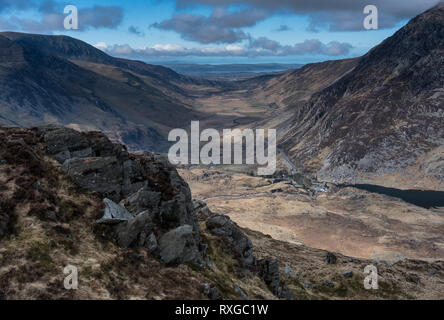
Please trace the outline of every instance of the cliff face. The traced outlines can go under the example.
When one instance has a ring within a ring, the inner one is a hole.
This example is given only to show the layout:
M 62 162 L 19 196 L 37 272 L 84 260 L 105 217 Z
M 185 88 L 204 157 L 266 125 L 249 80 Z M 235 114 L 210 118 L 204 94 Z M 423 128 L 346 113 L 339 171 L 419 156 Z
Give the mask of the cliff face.
M 439 5 L 413 19 L 403 28 L 360 59 L 352 71 L 325 89 L 312 96 L 308 103 L 293 106 L 296 111 L 292 121 L 292 127 L 283 139 L 282 144 L 296 165 L 317 174 L 320 179 L 335 182 L 348 182 L 375 183 L 402 188 L 417 188 L 444 189 L 441 183 L 444 179 L 444 129 L 443 125 L 444 117 L 444 5 Z

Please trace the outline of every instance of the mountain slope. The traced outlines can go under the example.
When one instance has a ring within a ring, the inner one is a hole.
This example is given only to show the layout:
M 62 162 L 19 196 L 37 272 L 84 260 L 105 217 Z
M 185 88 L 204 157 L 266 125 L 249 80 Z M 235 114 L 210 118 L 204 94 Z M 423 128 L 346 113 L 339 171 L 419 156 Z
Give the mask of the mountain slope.
M 306 103 L 293 106 L 296 111 L 292 121 L 292 127 L 282 140 L 282 146 L 288 153 L 295 164 L 318 175 L 323 180 L 338 182 L 376 183 L 401 188 L 420 188 L 443 189 L 444 168 L 444 6 L 441 4 L 415 18 L 393 36 L 389 38 L 360 59 L 356 67 L 349 73 L 325 89 L 316 94 Z
M 67 37 L 31 35 L 12 33 L 2 33 L 0 37 L 0 85 L 2 92 L 0 103 L 0 123 L 5 125 L 22 126 L 38 125 L 44 123 L 53 123 L 65 125 L 84 130 L 102 130 L 111 138 L 125 143 L 132 149 L 165 151 L 167 132 L 172 128 L 188 126 L 191 120 L 203 118 L 203 115 L 191 110 L 178 84 L 192 82 L 185 77 L 181 76 L 166 68 L 147 65 L 140 62 L 112 58 L 99 50 L 78 40 Z

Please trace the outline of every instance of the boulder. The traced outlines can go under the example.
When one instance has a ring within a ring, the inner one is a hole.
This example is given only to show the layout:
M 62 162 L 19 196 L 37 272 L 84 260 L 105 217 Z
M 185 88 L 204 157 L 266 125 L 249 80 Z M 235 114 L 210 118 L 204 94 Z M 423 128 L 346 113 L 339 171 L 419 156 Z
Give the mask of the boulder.
M 158 208 L 161 202 L 162 194 L 159 192 L 151 191 L 146 187 L 140 188 L 140 190 L 126 198 L 127 199 L 122 200 L 120 204 L 126 207 L 131 213 L 136 215 L 139 213 L 148 209 L 153 210 Z
M 344 272 L 343 271 L 343 276 L 347 278 L 352 278 L 353 276 L 353 271 L 349 270 Z
M 235 284 L 233 287 L 234 291 L 241 296 L 243 300 L 249 300 L 249 298 L 247 294 L 237 285 Z
M 280 279 L 280 275 L 279 266 L 276 260 L 271 259 L 267 259 L 257 260 L 257 268 L 259 277 L 264 281 L 267 286 L 274 295 L 278 296 L 279 291 Z
M 177 265 L 188 262 L 202 264 L 202 259 L 199 251 L 198 244 L 195 240 L 193 227 L 189 225 L 184 225 L 166 233 L 160 239 L 159 243 L 160 257 L 163 262 L 168 265 Z
M 113 202 L 112 200 L 108 199 L 104 199 L 103 201 L 105 204 L 104 216 L 99 220 L 98 219 L 97 223 L 104 224 L 117 224 L 126 221 L 132 220 L 133 216 L 123 207 Z
M 284 273 L 290 277 L 290 278 L 294 279 L 298 278 L 297 277 L 293 270 L 290 266 L 286 266 L 284 270 Z
M 122 168 L 119 164 L 116 157 L 112 156 L 113 157 L 76 158 L 65 160 L 62 170 L 74 179 L 75 183 L 82 188 L 88 190 L 98 192 L 115 201 L 119 201 L 122 190 L 122 177 L 123 173 Z
M 193 207 L 194 213 L 200 221 L 205 221 L 213 214 L 205 202 L 200 200 L 193 200 Z
M 257 261 L 257 268 L 258 276 L 263 279 L 263 280 L 271 292 L 276 296 L 281 299 L 285 299 L 289 300 L 293 298 L 290 290 L 284 281 L 281 280 L 278 262 L 273 259 L 268 258 L 266 259 L 262 259 Z
M 145 247 L 150 239 L 145 236 L 151 234 L 155 228 L 155 225 L 153 221 L 153 215 L 150 211 L 145 211 L 138 214 L 135 218 L 120 224 L 116 228 L 116 233 L 117 241 L 118 245 L 124 248 L 128 248 L 134 244 L 138 244 L 142 247 Z
M 204 294 L 210 299 L 208 300 L 220 300 L 221 298 L 218 290 L 217 287 L 211 286 L 210 284 L 206 283 L 202 283 L 202 286 Z
M 48 132 L 44 136 L 44 140 L 47 146 L 48 152 L 53 155 L 56 160 L 62 163 L 68 159 L 75 157 L 92 157 L 92 150 L 88 139 L 73 129 L 65 128 L 47 127 Z
M 337 260 L 337 258 L 333 253 L 329 252 L 327 252 L 326 255 L 326 263 L 329 264 L 336 264 Z
M 253 245 L 251 241 L 240 229 L 228 216 L 219 215 L 215 215 L 206 220 L 206 225 L 209 231 L 213 234 L 221 237 L 228 245 L 232 251 L 238 259 L 243 267 L 249 267 L 253 266 L 255 262 L 255 258 L 253 252 Z
M 146 239 L 143 244 L 140 245 L 143 246 L 148 250 L 148 252 L 153 253 L 158 250 L 158 242 L 156 237 L 154 233 L 151 233 Z

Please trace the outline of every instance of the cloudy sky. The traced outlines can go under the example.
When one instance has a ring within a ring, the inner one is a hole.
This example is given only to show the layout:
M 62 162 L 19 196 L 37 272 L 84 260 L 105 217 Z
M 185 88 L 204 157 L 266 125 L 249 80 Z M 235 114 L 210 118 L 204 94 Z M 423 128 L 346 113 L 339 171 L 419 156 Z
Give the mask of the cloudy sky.
M 265 62 L 302 63 L 358 56 L 363 54 L 404 25 L 409 19 L 436 4 L 439 0 L 255 0 L 133 0 L 129 1 L 115 0 L 72 0 L 68 2 L 56 0 L 43 1 L 29 0 L 0 0 L 0 30 L 48 34 L 65 34 L 85 41 L 113 55 L 153 62 L 176 61 L 202 63 L 254 63 Z M 379 30 L 364 30 L 363 23 L 365 16 L 362 9 L 369 4 L 377 5 L 379 13 Z M 79 11 L 79 30 L 66 31 L 63 27 L 65 5 L 76 5 Z

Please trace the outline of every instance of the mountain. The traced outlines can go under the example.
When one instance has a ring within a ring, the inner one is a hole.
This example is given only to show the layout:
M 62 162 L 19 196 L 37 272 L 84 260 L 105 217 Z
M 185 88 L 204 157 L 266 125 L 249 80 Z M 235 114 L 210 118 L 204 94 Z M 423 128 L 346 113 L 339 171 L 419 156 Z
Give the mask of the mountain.
M 443 299 L 443 290 L 444 262 L 405 259 L 394 264 L 351 257 L 276 240 L 267 235 L 241 228 L 228 217 L 213 213 L 203 201 L 192 201 L 190 187 L 163 156 L 153 154 L 137 155 L 128 153 L 122 145 L 113 144 L 100 132 L 81 133 L 71 129 L 52 126 L 30 128 L 0 128 L 0 276 L 0 300 L 110 300 L 211 299 L 215 300 L 330 299 Z M 377 264 L 380 290 L 366 290 L 362 284 L 364 267 L 369 264 Z M 78 290 L 67 290 L 64 285 L 75 283 L 65 276 L 78 272 Z
M 140 62 L 114 58 L 83 42 L 66 36 L 48 36 L 24 34 L 7 32 L 0 34 L 0 86 L 2 93 L 0 100 L 0 124 L 23 127 L 48 123 L 63 125 L 82 130 L 97 130 L 105 132 L 112 139 L 127 144 L 132 150 L 165 151 L 167 132 L 172 128 L 189 126 L 191 120 L 204 118 L 204 115 L 192 110 L 182 85 L 197 84 L 195 80 L 182 76 L 167 68 L 149 65 Z
M 400 188 L 426 188 L 444 190 L 444 99 L 444 5 L 440 4 L 413 19 L 404 27 L 360 59 L 352 70 L 329 86 L 315 94 L 305 103 L 297 103 L 290 106 L 294 111 L 290 127 L 281 141 L 281 146 L 288 154 L 295 165 L 305 171 L 314 173 L 321 180 L 339 183 L 362 183 L 377 184 Z

